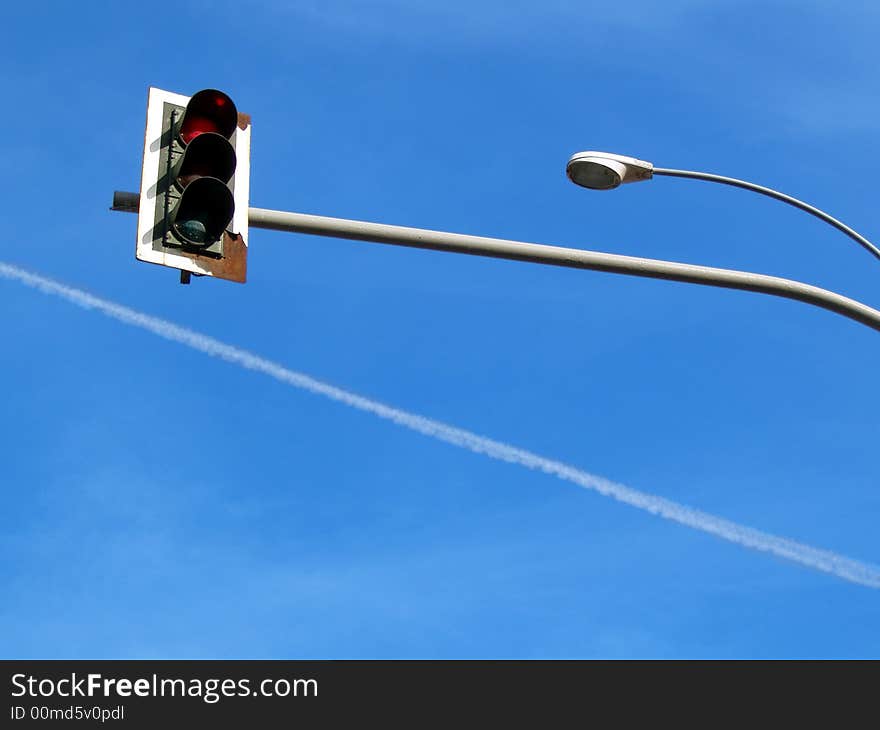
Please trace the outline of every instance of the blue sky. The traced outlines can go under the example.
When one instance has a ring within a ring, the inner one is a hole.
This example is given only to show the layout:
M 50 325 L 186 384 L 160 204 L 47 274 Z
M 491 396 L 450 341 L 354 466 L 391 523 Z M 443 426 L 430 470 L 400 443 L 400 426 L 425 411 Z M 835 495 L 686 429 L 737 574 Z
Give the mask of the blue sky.
M 575 188 L 563 175 L 568 156 L 582 149 L 605 149 L 671 166 L 747 178 L 817 204 L 875 241 L 874 142 L 877 9 L 867 3 L 713 2 L 617 3 L 380 2 L 368 3 L 181 2 L 171 34 L 164 18 L 106 3 L 7 9 L 0 79 L 7 100 L 2 260 L 199 331 L 363 395 L 475 431 L 725 518 L 878 564 L 876 332 L 802 304 L 746 293 L 257 230 L 251 231 L 247 285 L 201 279 L 181 288 L 173 271 L 134 261 L 135 216 L 108 212 L 112 190 L 138 188 L 147 87 L 187 94 L 208 86 L 224 89 L 253 117 L 251 205 L 724 266 L 801 279 L 876 305 L 879 262 L 829 226 L 775 201 L 724 186 L 664 178 L 602 194 Z M 713 538 L 543 475 L 453 448 L 1 279 L 0 299 L 7 313 L 3 352 L 0 656 L 11 657 L 499 658 L 510 657 L 877 657 L 880 592 Z

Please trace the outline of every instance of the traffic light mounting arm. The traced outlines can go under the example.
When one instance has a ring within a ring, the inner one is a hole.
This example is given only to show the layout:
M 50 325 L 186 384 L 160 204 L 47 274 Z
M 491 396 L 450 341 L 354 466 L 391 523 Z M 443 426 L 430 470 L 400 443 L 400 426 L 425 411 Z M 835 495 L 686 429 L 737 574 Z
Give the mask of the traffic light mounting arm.
M 880 311 L 843 295 L 794 280 L 749 272 L 585 250 L 360 221 L 256 208 L 249 208 L 249 227 L 356 240 L 544 264 L 556 266 L 750 291 L 803 302 L 839 314 L 880 332 Z M 118 191 L 114 195 L 111 209 L 121 212 L 136 212 L 138 194 Z

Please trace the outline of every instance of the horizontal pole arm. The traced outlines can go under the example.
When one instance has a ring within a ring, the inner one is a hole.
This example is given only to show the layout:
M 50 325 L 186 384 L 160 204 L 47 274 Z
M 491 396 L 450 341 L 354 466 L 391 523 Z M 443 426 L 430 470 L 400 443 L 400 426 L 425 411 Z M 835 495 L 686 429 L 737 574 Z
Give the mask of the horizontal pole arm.
M 373 242 L 567 267 L 750 291 L 801 301 L 843 315 L 880 332 L 880 312 L 862 303 L 827 290 L 793 280 L 747 272 L 569 248 L 343 219 L 255 208 L 250 208 L 248 218 L 250 227 Z M 137 193 L 116 193 L 113 210 L 136 211 Z

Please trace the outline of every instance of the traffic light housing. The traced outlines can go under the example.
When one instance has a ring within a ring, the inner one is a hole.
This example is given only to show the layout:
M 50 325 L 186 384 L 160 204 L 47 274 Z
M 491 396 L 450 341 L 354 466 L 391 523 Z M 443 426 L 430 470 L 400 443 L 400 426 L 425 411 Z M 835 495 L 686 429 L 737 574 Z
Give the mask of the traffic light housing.
M 238 112 L 232 99 L 222 91 L 206 89 L 188 97 L 154 88 L 149 89 L 138 221 L 136 259 L 182 270 L 181 281 L 187 282 L 191 274 L 217 277 L 240 282 L 246 281 L 250 128 L 250 118 Z

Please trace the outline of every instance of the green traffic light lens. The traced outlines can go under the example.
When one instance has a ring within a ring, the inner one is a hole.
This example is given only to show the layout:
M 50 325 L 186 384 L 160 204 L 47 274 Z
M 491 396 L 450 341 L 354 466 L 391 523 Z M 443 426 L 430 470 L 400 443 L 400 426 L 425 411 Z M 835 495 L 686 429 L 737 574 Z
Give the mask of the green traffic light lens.
M 207 227 L 203 221 L 195 219 L 190 220 L 178 220 L 175 225 L 180 235 L 190 242 L 203 245 L 208 243 L 208 238 Z
M 187 244 L 198 247 L 207 247 L 219 240 L 231 221 L 234 213 L 234 197 L 229 188 L 218 179 L 210 177 L 196 178 L 185 188 L 171 218 L 171 224 L 175 233 Z

